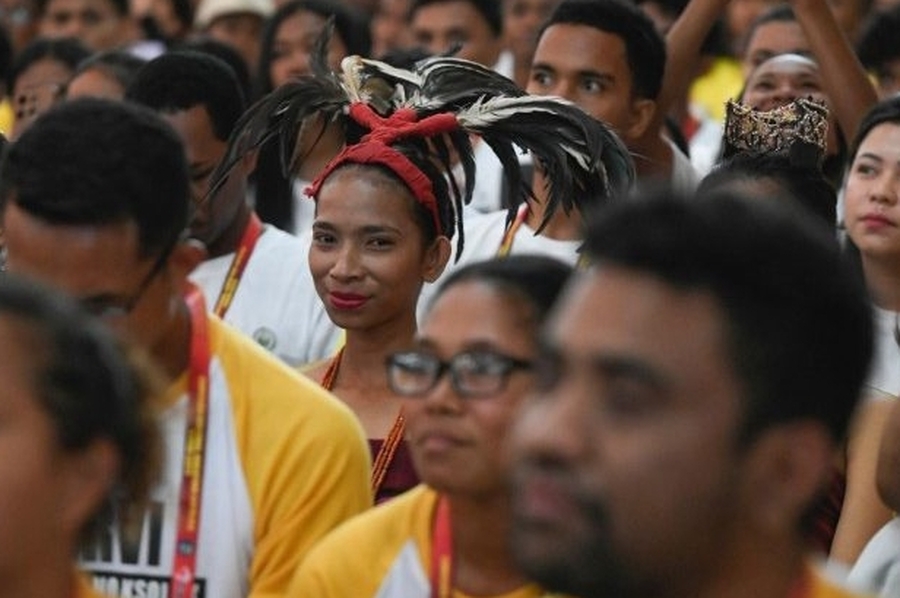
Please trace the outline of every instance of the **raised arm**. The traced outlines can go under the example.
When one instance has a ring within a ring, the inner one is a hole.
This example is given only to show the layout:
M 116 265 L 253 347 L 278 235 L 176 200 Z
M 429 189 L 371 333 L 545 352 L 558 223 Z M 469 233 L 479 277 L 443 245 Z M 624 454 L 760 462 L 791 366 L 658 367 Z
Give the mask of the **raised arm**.
M 877 100 L 877 95 L 874 85 L 870 80 L 827 4 L 827 0 L 792 0 L 795 16 L 803 29 L 817 62 L 821 65 L 821 74 L 824 88 L 830 99 L 832 110 L 845 135 L 848 139 L 853 137 L 863 116 Z
M 654 124 L 648 130 L 658 130 L 669 110 L 679 97 L 685 94 L 692 82 L 695 66 L 700 57 L 700 52 L 703 42 L 727 4 L 729 0 L 691 0 L 670 29 L 666 37 L 667 58 L 662 87 L 657 102 L 657 109 Z

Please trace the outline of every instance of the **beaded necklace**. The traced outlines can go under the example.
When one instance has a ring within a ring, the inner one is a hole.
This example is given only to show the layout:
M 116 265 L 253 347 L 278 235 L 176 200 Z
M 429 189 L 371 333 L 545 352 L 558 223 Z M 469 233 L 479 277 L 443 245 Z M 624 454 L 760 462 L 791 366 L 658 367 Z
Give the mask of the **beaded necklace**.
M 396 416 L 390 431 L 381 446 L 372 464 L 371 486 L 373 495 L 377 495 L 403 438 L 405 429 L 405 418 L 401 409 Z M 321 386 L 329 391 L 333 390 L 344 352 L 343 346 L 330 362 L 321 382 Z

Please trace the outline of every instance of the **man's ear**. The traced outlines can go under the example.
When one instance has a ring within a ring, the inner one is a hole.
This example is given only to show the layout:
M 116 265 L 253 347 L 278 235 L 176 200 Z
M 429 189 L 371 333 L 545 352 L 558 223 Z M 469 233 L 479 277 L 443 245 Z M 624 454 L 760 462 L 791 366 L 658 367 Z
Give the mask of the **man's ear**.
M 799 530 L 800 522 L 827 486 L 835 461 L 836 448 L 825 426 L 818 422 L 808 420 L 778 424 L 760 433 L 759 437 L 748 450 L 747 475 L 745 489 L 745 496 L 752 511 L 752 519 L 769 533 L 778 534 L 790 530 Z
M 444 270 L 448 262 L 452 252 L 451 243 L 447 237 L 440 235 L 432 244 L 426 252 L 424 264 L 423 279 L 427 282 L 433 282 L 438 279 Z
M 630 122 L 627 128 L 623 133 L 628 141 L 635 141 L 640 139 L 649 134 L 648 128 L 654 120 L 656 109 L 656 101 L 644 98 L 636 98 L 631 102 L 630 117 Z

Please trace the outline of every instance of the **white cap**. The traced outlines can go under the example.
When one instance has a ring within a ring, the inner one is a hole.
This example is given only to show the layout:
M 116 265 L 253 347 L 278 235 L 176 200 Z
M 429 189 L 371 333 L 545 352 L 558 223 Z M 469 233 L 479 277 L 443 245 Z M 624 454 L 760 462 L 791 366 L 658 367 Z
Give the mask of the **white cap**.
M 274 11 L 274 5 L 273 0 L 202 0 L 195 15 L 195 26 L 199 29 L 206 29 L 216 18 L 231 14 L 249 13 L 257 15 L 264 19 L 270 16 Z

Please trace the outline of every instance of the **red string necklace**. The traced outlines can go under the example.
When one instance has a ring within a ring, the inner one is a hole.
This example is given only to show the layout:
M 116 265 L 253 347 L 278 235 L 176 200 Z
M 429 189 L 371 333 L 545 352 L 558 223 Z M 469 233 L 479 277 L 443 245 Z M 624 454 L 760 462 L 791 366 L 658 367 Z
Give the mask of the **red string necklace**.
M 388 435 L 383 442 L 372 464 L 371 485 L 373 496 L 377 494 L 394 459 L 405 432 L 405 418 L 401 408 L 395 418 Z M 334 387 L 344 352 L 343 346 L 332 359 L 321 381 L 321 386 L 328 391 L 332 391 Z

